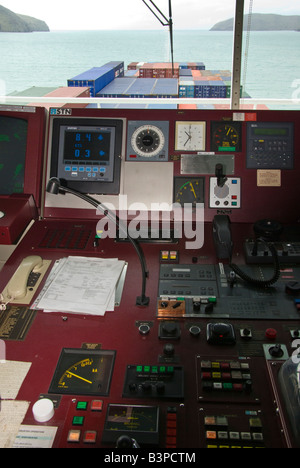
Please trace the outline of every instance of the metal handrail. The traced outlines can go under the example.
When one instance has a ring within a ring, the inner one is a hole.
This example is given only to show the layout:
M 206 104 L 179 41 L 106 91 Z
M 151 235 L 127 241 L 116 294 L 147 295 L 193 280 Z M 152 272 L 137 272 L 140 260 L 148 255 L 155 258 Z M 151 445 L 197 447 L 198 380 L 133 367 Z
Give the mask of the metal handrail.
M 0 96 L 0 106 L 7 105 L 34 105 L 52 104 L 54 105 L 49 107 L 56 107 L 60 105 L 84 103 L 87 104 L 95 104 L 100 108 L 102 104 L 178 104 L 176 105 L 185 104 L 208 105 L 212 104 L 231 105 L 231 98 L 211 98 L 207 99 L 203 98 L 105 98 L 65 97 L 23 96 Z M 300 99 L 287 99 L 265 98 L 240 98 L 240 106 L 251 106 L 266 105 L 267 107 L 272 106 L 291 106 L 295 107 L 299 106 L 300 111 Z

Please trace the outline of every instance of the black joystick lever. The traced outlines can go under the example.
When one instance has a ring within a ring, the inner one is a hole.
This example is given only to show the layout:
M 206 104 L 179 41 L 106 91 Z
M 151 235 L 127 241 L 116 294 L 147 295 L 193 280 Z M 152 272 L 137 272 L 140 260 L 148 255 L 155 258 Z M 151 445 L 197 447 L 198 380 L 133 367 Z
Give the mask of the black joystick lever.
M 136 448 L 140 448 L 138 444 L 135 439 L 133 439 L 127 435 L 121 435 L 117 440 L 116 444 L 116 448 L 125 449 Z
M 226 175 L 225 175 L 223 170 L 223 166 L 221 163 L 217 163 L 215 169 L 215 175 L 217 179 L 217 183 L 218 187 L 223 187 L 227 179 Z

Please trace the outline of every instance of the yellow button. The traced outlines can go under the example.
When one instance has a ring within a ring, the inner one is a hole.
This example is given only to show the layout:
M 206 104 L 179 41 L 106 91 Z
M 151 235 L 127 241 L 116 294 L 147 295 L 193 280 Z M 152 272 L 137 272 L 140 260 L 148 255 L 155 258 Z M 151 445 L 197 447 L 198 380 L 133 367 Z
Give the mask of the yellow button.
M 80 438 L 81 431 L 79 430 L 70 430 L 68 434 L 67 441 L 70 442 L 79 442 Z

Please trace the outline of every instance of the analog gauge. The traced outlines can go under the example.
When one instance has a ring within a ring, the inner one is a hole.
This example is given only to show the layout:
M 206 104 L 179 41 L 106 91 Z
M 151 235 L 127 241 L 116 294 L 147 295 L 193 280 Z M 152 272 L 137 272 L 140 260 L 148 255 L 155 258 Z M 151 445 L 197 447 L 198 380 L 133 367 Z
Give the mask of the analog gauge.
M 94 395 L 108 395 L 110 386 L 115 357 L 115 351 L 63 348 L 49 389 L 49 393 L 63 394 Z
M 228 123 L 222 122 L 212 122 L 211 151 L 224 152 L 237 152 L 241 151 L 241 124 L 238 122 L 232 122 Z
M 205 151 L 205 134 L 206 126 L 205 122 L 183 122 L 176 122 L 175 150 L 182 151 Z
M 165 140 L 164 135 L 161 129 L 153 125 L 143 125 L 135 130 L 133 134 L 132 133 L 131 143 L 133 150 L 140 156 L 149 158 L 157 156 L 163 149 L 165 144 Z
M 199 203 L 204 203 L 204 178 L 194 177 L 174 177 L 174 203 L 179 203 L 182 207 L 185 204 L 191 204 L 194 206 Z

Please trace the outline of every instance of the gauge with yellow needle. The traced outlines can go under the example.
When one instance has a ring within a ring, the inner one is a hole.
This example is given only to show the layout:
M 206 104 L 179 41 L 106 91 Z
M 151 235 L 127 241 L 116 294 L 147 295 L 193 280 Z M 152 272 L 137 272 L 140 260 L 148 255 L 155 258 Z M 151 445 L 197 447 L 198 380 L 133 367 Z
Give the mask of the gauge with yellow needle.
M 242 141 L 241 122 L 211 122 L 211 151 L 220 152 L 240 152 L 242 148 Z
M 190 204 L 193 208 L 199 203 L 204 203 L 204 177 L 183 177 L 179 176 L 174 178 L 174 203 L 177 203 L 183 206 L 186 204 Z
M 112 376 L 115 358 L 115 351 L 111 350 L 96 350 L 67 348 L 63 348 L 60 355 L 50 386 L 49 393 L 83 395 L 91 395 L 106 396 L 109 394 L 110 384 Z

